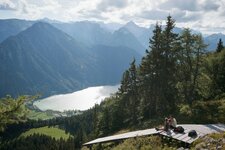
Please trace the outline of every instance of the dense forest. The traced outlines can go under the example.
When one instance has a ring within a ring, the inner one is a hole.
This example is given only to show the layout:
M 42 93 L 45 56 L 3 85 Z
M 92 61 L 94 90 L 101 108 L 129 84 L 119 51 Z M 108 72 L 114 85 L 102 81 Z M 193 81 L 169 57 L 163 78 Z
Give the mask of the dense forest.
M 11 97 L 4 98 L 1 102 L 0 109 L 0 124 L 1 130 L 0 149 L 33 149 L 41 149 L 40 145 L 46 144 L 42 149 L 80 149 L 83 143 L 92 139 L 99 137 L 113 134 L 122 130 L 129 130 L 149 128 L 153 127 L 162 123 L 163 118 L 171 114 L 176 117 L 179 123 L 225 123 L 225 51 L 222 40 L 218 41 L 217 49 L 213 52 L 208 52 L 205 50 L 207 46 L 204 42 L 201 35 L 192 33 L 190 29 L 184 29 L 181 34 L 174 33 L 175 21 L 171 16 L 167 16 L 165 29 L 160 23 L 156 23 L 153 33 L 153 37 L 149 40 L 149 48 L 138 66 L 134 60 L 130 63 L 130 67 L 124 71 L 121 81 L 121 85 L 117 93 L 108 98 L 99 105 L 97 105 L 81 114 L 75 116 L 41 121 L 33 121 L 29 120 L 25 121 L 25 111 L 21 107 L 24 101 L 34 98 L 23 97 L 13 101 L 11 105 L 10 101 Z M 59 140 L 58 142 L 50 137 L 39 135 L 35 135 L 25 138 L 16 138 L 17 135 L 31 128 L 45 126 L 53 126 L 57 125 L 74 136 L 67 141 Z

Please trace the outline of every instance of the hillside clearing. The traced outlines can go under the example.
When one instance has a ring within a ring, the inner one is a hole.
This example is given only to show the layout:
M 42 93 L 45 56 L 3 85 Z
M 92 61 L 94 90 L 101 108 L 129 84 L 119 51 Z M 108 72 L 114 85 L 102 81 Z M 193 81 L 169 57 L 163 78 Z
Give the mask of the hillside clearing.
M 20 137 L 24 136 L 25 137 L 35 134 L 41 134 L 53 137 L 56 139 L 64 138 L 62 139 L 67 140 L 71 135 L 67 133 L 66 135 L 65 131 L 56 127 L 49 127 L 45 126 L 45 127 L 38 128 L 34 128 L 27 131 L 21 134 Z

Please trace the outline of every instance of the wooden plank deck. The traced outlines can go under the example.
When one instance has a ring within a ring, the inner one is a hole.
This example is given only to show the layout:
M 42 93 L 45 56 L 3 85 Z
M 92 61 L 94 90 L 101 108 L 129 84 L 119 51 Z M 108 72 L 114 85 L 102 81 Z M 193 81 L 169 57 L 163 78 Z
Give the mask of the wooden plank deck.
M 159 132 L 154 129 L 145 129 L 147 130 L 142 130 L 130 132 L 116 135 L 104 137 L 96 139 L 87 143 L 83 144 L 84 146 L 86 145 L 90 145 L 100 143 L 102 143 L 114 141 L 126 139 L 134 137 L 146 136 L 148 135 L 159 134 L 157 133 Z
M 103 143 L 121 140 L 131 138 L 137 137 L 144 136 L 159 134 L 163 136 L 167 136 L 167 137 L 175 139 L 190 144 L 199 138 L 207 134 L 213 133 L 224 132 L 225 132 L 225 125 L 221 124 L 209 124 L 205 125 L 191 124 L 181 124 L 177 126 L 181 126 L 185 129 L 184 133 L 176 133 L 171 130 L 167 132 L 163 131 L 156 131 L 153 127 L 152 129 L 140 130 L 126 133 L 110 136 L 99 138 L 89 142 L 88 142 L 82 145 L 84 146 L 88 146 L 99 143 Z M 193 138 L 188 136 L 188 132 L 191 130 L 196 130 L 197 134 L 198 134 L 197 137 Z

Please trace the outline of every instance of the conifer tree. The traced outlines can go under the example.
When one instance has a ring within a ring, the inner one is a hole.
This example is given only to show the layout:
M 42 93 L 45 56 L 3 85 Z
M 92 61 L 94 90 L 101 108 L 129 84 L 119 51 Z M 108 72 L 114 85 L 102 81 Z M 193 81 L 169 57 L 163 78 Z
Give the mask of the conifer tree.
M 129 80 L 130 75 L 128 70 L 126 70 L 123 74 L 121 82 L 121 85 L 119 89 L 119 93 L 118 91 L 119 95 L 123 96 L 121 95 L 126 95 L 128 93 L 129 85 L 130 87 L 129 83 L 130 84 L 129 82 L 130 78 Z
M 137 122 L 138 116 L 138 112 L 139 100 L 138 95 L 137 78 L 137 71 L 136 69 L 135 58 L 130 65 L 129 71 L 130 73 L 130 85 L 129 94 L 130 98 L 129 101 L 131 102 L 129 102 L 131 113 L 131 123 L 135 125 Z
M 218 53 L 222 51 L 224 47 L 223 44 L 222 39 L 220 38 L 218 43 L 217 46 L 216 52 L 218 52 Z
M 0 132 L 5 130 L 6 125 L 26 121 L 26 117 L 27 111 L 23 106 L 26 101 L 28 101 L 32 100 L 36 98 L 36 96 L 33 97 L 29 96 L 19 96 L 19 97 L 15 99 L 10 96 L 6 96 L 5 98 L 0 99 Z
M 210 88 L 210 97 L 213 98 L 216 96 L 221 95 L 224 93 L 225 93 L 225 51 L 221 51 L 220 53 L 216 53 L 209 56 L 206 60 L 207 60 L 205 68 L 206 73 L 210 79 L 211 83 Z
M 173 110 L 175 106 L 175 102 L 177 94 L 176 85 L 176 78 L 177 56 L 177 52 L 179 49 L 178 34 L 174 33 L 173 30 L 175 23 L 171 16 L 168 16 L 166 26 L 164 30 L 162 30 L 162 26 L 157 23 L 153 32 L 153 36 L 150 40 L 149 45 L 150 43 L 150 52 L 147 51 L 147 55 L 144 57 L 140 66 L 140 77 L 142 85 L 143 93 L 144 97 L 141 102 L 144 109 L 142 113 L 145 118 L 145 116 L 149 117 L 157 115 L 161 115 L 168 112 Z
M 129 118 L 126 122 L 132 124 L 138 123 L 137 122 L 137 115 L 139 102 L 138 93 L 137 80 L 137 76 L 136 63 L 135 65 L 136 60 L 135 59 L 131 62 L 130 67 L 127 71 L 124 72 L 122 81 L 121 82 L 121 86 L 118 93 L 120 95 L 121 99 L 120 105 L 124 106 L 124 118 Z
M 130 85 L 131 85 L 130 82 L 130 74 L 129 70 L 127 70 L 123 73 L 122 82 L 121 80 L 121 85 L 117 94 L 119 95 L 120 99 L 119 103 L 120 107 L 124 108 L 122 109 L 123 111 L 121 118 L 128 118 L 129 116 L 129 107 L 128 109 L 129 103 L 129 99 L 130 95 L 129 97 Z M 126 121 L 127 119 L 123 122 L 124 124 L 129 123 Z
M 177 53 L 179 50 L 178 34 L 174 33 L 173 30 L 175 26 L 175 20 L 173 20 L 171 16 L 168 16 L 167 19 L 166 26 L 162 36 L 163 38 L 163 44 L 162 42 L 163 50 L 162 68 L 163 72 L 161 77 L 162 89 L 163 93 L 160 94 L 164 95 L 161 97 L 162 102 L 160 103 L 164 103 L 167 107 L 160 111 L 174 111 L 175 104 L 176 98 L 177 100 L 176 77 L 177 57 Z
M 102 122 L 101 123 L 103 135 L 107 135 L 110 131 L 111 126 L 110 123 L 110 118 L 111 120 L 109 109 L 108 107 L 105 107 L 103 110 Z
M 179 55 L 179 67 L 176 69 L 180 72 L 177 75 L 179 81 L 177 85 L 179 89 L 180 99 L 182 99 L 187 103 L 191 104 L 192 102 L 196 97 L 197 91 L 198 79 L 200 75 L 199 69 L 200 69 L 202 63 L 202 57 L 204 53 L 205 46 L 206 46 L 203 42 L 202 37 L 199 35 L 193 34 L 192 35 L 190 30 L 185 28 L 181 34 L 180 39 L 181 45 Z
M 152 116 L 156 115 L 156 108 L 157 110 L 156 102 L 158 98 L 159 100 L 158 94 L 160 89 L 159 88 L 158 80 L 161 73 L 160 65 L 163 65 L 159 62 L 161 62 L 163 50 L 162 47 L 162 29 L 161 25 L 157 23 L 154 30 L 153 31 L 153 37 L 149 40 L 149 44 L 150 52 L 146 50 L 146 55 L 142 60 L 140 67 L 141 96 L 141 115 L 145 118 L 149 118 Z

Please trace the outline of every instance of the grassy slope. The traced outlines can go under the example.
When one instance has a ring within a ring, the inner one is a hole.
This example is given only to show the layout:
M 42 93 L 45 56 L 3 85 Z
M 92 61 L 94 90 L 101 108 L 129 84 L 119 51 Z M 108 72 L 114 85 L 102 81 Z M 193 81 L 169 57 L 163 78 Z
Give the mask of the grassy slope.
M 53 114 L 48 113 L 45 111 L 42 112 L 40 111 L 33 110 L 29 108 L 24 105 L 21 107 L 24 109 L 26 109 L 27 113 L 28 114 L 26 114 L 28 119 L 35 120 L 40 120 L 38 119 L 43 120 L 45 120 L 54 118 L 56 116 L 51 115 Z
M 33 110 L 29 110 L 28 114 L 27 115 L 28 118 L 34 120 L 40 120 L 38 119 L 45 120 L 54 118 L 54 116 L 49 114 L 45 112 L 37 112 Z
M 199 139 L 194 142 L 191 148 L 192 150 L 199 149 L 225 149 L 225 132 L 221 133 L 215 133 L 211 134 Z
M 60 139 L 61 137 L 66 140 L 71 136 L 70 134 L 66 134 L 64 130 L 54 127 L 49 127 L 45 126 L 47 127 L 35 128 L 31 129 L 21 134 L 20 136 L 24 136 L 25 137 L 31 135 L 35 133 L 37 134 L 41 134 L 53 137 L 56 139 Z

